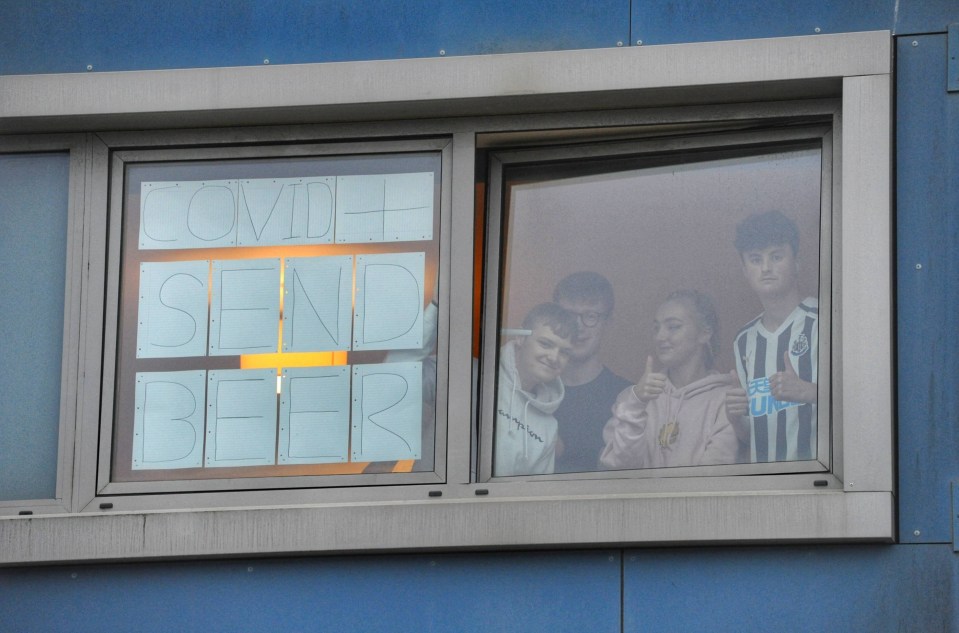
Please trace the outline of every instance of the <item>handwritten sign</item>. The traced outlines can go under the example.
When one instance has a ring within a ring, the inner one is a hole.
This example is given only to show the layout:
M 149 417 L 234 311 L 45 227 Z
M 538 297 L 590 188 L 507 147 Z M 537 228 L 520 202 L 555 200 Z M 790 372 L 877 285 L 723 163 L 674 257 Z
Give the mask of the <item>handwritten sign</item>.
M 283 370 L 280 412 L 280 425 L 278 459 L 280 464 L 302 464 L 347 462 L 348 457 L 350 422 L 350 366 L 338 367 L 290 368 Z
M 141 182 L 139 246 L 140 250 L 171 249 L 224 248 L 240 246 L 278 246 L 304 244 L 358 243 L 431 240 L 433 232 L 435 172 L 191 181 Z

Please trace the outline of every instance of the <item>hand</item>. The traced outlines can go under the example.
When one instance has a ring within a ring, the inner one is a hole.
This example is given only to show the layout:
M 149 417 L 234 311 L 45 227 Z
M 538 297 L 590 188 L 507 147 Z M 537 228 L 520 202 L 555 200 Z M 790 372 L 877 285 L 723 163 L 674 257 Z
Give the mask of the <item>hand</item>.
M 653 400 L 663 392 L 667 378 L 666 374 L 654 372 L 654 361 L 652 356 L 648 356 L 647 359 L 644 373 L 639 382 L 631 388 L 633 393 L 642 403 L 647 403 Z
M 769 379 L 771 393 L 776 400 L 783 402 L 815 403 L 817 399 L 817 389 L 815 384 L 801 380 L 794 370 L 789 358 L 788 352 L 783 353 L 785 371 L 774 373 Z

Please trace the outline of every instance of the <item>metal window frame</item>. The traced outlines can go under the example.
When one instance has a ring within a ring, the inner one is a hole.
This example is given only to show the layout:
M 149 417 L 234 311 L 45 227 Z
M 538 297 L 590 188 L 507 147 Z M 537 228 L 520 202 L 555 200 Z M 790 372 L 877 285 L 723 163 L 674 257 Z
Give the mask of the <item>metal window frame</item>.
M 216 147 L 122 150 L 111 153 L 110 208 L 107 249 L 109 253 L 106 280 L 106 323 L 119 323 L 122 273 L 120 269 L 125 167 L 129 164 L 170 161 L 203 161 L 308 157 L 332 157 L 356 155 L 384 155 L 415 152 L 437 152 L 442 160 L 441 180 L 439 273 L 441 278 L 448 275 L 450 203 L 451 140 L 447 137 L 398 140 L 391 139 L 328 143 L 292 143 L 290 138 L 280 145 L 230 146 Z M 98 497 L 121 495 L 289 488 L 293 489 L 341 486 L 432 484 L 443 483 L 445 470 L 446 414 L 445 390 L 438 387 L 434 439 L 437 448 L 431 472 L 275 477 L 183 479 L 131 482 L 115 482 L 111 477 L 114 437 L 114 403 L 117 372 L 117 328 L 104 328 L 103 369 L 96 493 Z M 440 375 L 446 374 L 447 316 L 448 306 L 441 306 L 440 330 L 438 334 L 437 370 Z M 152 498 L 163 507 L 161 498 Z M 127 142 L 136 143 L 136 139 L 128 138 Z
M 66 251 L 64 257 L 66 270 L 64 294 L 63 341 L 60 376 L 57 466 L 54 498 L 0 501 L 0 516 L 9 513 L 43 514 L 68 512 L 72 509 L 75 491 L 74 480 L 74 446 L 78 435 L 75 424 L 80 373 L 79 363 L 82 333 L 81 322 L 81 281 L 76 274 L 82 265 L 88 245 L 84 231 L 88 183 L 91 177 L 90 160 L 86 135 L 74 134 L 44 137 L 22 136 L 0 137 L 0 154 L 29 154 L 43 152 L 66 153 L 69 157 Z
M 502 223 L 505 217 L 503 173 L 512 166 L 626 157 L 638 160 L 664 152 L 683 153 L 674 163 L 697 162 L 704 152 L 713 152 L 711 160 L 723 157 L 716 152 L 763 147 L 770 152 L 782 151 L 790 143 L 815 140 L 821 143 L 821 174 L 819 250 L 819 295 L 822 299 L 818 326 L 822 332 L 830 332 L 833 275 L 832 254 L 836 246 L 832 241 L 833 225 L 840 217 L 833 215 L 831 191 L 834 177 L 833 138 L 841 135 L 838 100 L 798 105 L 793 117 L 783 120 L 781 110 L 771 120 L 762 116 L 762 106 L 755 109 L 756 119 L 732 121 L 731 130 L 713 129 L 699 134 L 694 126 L 685 134 L 682 125 L 672 125 L 669 136 L 624 141 L 621 130 L 614 142 L 497 150 L 490 154 L 485 270 L 484 333 L 497 332 L 500 296 L 502 287 L 501 256 L 504 251 Z M 688 491 L 693 492 L 699 487 L 696 478 L 746 475 L 827 472 L 831 469 L 833 437 L 842 434 L 841 415 L 831 415 L 830 399 L 829 362 L 820 361 L 820 370 L 825 378 L 818 383 L 818 402 L 827 403 L 819 409 L 816 459 L 801 461 L 707 466 L 612 470 L 503 478 L 493 476 L 492 469 L 495 418 L 491 413 L 482 415 L 479 433 L 479 481 L 537 481 L 589 479 L 688 477 Z M 483 384 L 491 386 L 482 390 L 481 411 L 494 412 L 500 336 L 483 336 Z M 820 337 L 819 358 L 828 360 L 831 347 L 829 337 Z M 637 489 L 654 493 L 657 483 L 637 482 Z M 584 131 L 581 127 L 574 138 L 581 141 Z M 820 118 L 820 123 L 808 123 L 809 118 Z M 563 137 L 550 134 L 552 143 Z M 500 135 L 500 141 L 507 141 L 510 135 Z M 835 455 L 835 461 L 841 462 L 842 455 Z M 742 131 L 743 123 L 752 129 Z
M 70 254 L 67 318 L 76 335 L 65 339 L 65 355 L 78 360 L 66 400 L 76 399 L 76 415 L 65 410 L 60 424 L 76 428 L 69 515 L 0 518 L 0 564 L 332 552 L 715 543 L 837 541 L 891 541 L 894 537 L 891 195 L 891 40 L 888 31 L 694 44 L 434 59 L 119 73 L 0 77 L 0 133 L 30 133 L 25 145 L 32 147 L 52 131 L 82 132 L 88 186 L 71 197 L 71 233 L 84 235 L 81 258 Z M 833 212 L 832 403 L 843 424 L 833 440 L 832 472 L 699 477 L 694 491 L 683 478 L 475 482 L 470 474 L 474 201 L 477 147 L 516 142 L 513 133 L 537 134 L 539 130 L 603 130 L 684 123 L 711 125 L 791 113 L 820 99 L 840 99 L 840 137 L 834 138 Z M 450 310 L 440 319 L 448 346 L 446 475 L 443 483 L 318 489 L 98 495 L 103 335 L 107 297 L 106 271 L 116 254 L 107 249 L 112 155 L 127 150 L 409 139 L 440 135 L 451 139 L 449 251 L 449 274 L 441 278 L 440 297 Z

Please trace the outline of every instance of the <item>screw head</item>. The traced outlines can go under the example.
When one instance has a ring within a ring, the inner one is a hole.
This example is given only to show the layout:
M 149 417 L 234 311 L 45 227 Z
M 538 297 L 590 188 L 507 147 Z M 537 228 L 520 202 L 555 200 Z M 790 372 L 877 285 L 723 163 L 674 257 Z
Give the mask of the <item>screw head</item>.
M 93 66 L 92 64 L 88 64 L 86 67 L 87 72 L 88 71 L 92 71 L 93 70 Z
M 914 530 L 913 535 L 919 537 L 921 533 L 920 530 L 916 529 L 918 530 Z
M 642 39 L 638 39 L 636 42 L 637 47 L 638 46 L 642 46 L 643 45 L 643 41 Z
M 913 40 L 911 43 L 912 46 L 914 47 L 918 47 L 918 42 L 917 40 Z
M 814 28 L 814 32 L 816 33 L 820 33 L 821 32 L 821 28 L 817 26 L 817 27 Z
M 916 263 L 915 265 L 915 269 L 917 270 L 921 270 L 922 268 L 922 264 L 920 263 Z
M 269 65 L 270 64 L 270 60 L 267 58 L 266 57 L 263 61 L 264 66 L 265 65 Z
M 441 56 L 445 56 L 446 54 L 446 53 L 445 49 L 440 49 L 439 54 Z
M 618 47 L 622 47 L 624 45 L 623 41 L 617 41 L 616 46 Z

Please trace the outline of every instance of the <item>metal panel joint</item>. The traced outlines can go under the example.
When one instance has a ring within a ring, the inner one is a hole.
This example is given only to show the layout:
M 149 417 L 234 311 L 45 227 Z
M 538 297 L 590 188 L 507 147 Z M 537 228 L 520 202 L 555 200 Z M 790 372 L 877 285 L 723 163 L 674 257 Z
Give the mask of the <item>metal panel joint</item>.
M 952 532 L 953 548 L 954 552 L 959 552 L 959 480 L 953 480 L 951 483 L 951 514 Z
M 947 92 L 959 92 L 959 23 L 953 23 L 948 25 L 947 64 Z

